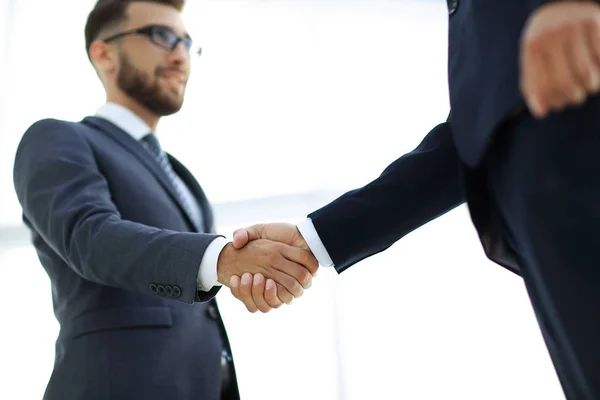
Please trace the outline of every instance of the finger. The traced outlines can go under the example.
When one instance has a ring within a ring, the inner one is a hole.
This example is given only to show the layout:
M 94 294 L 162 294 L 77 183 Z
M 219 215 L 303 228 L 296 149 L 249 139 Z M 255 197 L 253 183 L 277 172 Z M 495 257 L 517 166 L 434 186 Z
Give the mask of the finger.
M 600 89 L 600 22 L 595 22 L 589 26 L 585 25 L 585 40 L 588 45 L 588 49 L 594 68 L 592 69 L 596 72 L 595 74 L 593 83 L 591 93 L 597 93 Z
M 240 283 L 240 277 L 236 275 L 232 275 L 230 279 L 230 283 L 229 287 L 232 294 L 236 299 L 241 300 L 239 289 Z
M 530 111 L 534 117 L 540 118 L 546 115 L 547 111 L 547 105 L 544 101 L 545 97 L 545 91 L 548 86 L 548 74 L 541 49 L 542 43 L 539 39 L 524 38 L 521 48 L 521 56 L 520 60 L 521 68 L 521 80 L 520 84 L 522 93 L 525 101 Z
M 277 297 L 277 287 L 275 283 L 272 279 L 267 279 L 265 287 L 264 298 L 271 308 L 276 309 L 280 307 L 284 303 Z
M 581 62 L 573 59 L 574 55 L 571 47 L 574 43 L 577 36 L 576 31 L 570 30 L 561 37 L 559 42 L 547 47 L 548 68 L 551 84 L 551 92 L 548 98 L 548 104 L 552 110 L 560 111 L 571 104 L 585 100 L 585 93 L 584 89 L 576 78 L 574 64 Z
M 274 268 L 271 272 L 269 277 L 281 285 L 296 298 L 301 297 L 304 291 L 304 288 L 293 275 L 301 275 L 303 271 L 307 272 L 303 266 L 287 260 L 285 257 L 281 256 L 272 266 Z
M 253 275 L 249 273 L 247 273 L 242 276 L 242 278 L 247 275 L 249 275 L 250 279 L 242 279 L 239 284 L 239 287 L 237 291 L 239 295 L 237 298 L 242 301 L 246 300 L 249 294 L 251 298 L 253 279 Z M 254 303 L 254 301 L 252 298 L 252 303 Z
M 266 281 L 263 275 L 259 273 L 254 275 L 252 289 L 252 295 L 254 302 L 259 310 L 264 313 L 270 312 L 271 308 L 267 302 L 264 297 L 265 287 Z
M 250 227 L 239 229 L 234 232 L 233 237 L 233 241 L 234 247 L 239 248 L 245 246 L 248 242 L 262 238 L 262 232 L 264 228 L 264 224 L 257 224 Z
M 252 274 L 248 273 L 244 273 L 242 276 L 239 288 L 239 293 L 240 297 L 239 298 L 245 305 L 249 312 L 254 313 L 259 310 L 253 299 L 252 292 L 252 286 L 253 278 Z
M 282 302 L 288 305 L 292 304 L 294 297 L 291 293 L 280 284 L 276 282 L 275 282 L 277 298 Z
M 535 89 L 538 94 L 538 103 L 544 105 L 546 113 L 558 109 L 565 98 L 562 88 L 566 86 L 563 70 L 568 67 L 564 59 L 564 51 L 548 50 L 549 45 L 546 40 L 545 46 L 537 59 L 537 67 L 535 72 L 537 76 Z
M 305 250 L 300 248 L 284 245 L 282 248 L 282 255 L 287 259 L 303 266 L 309 275 L 308 277 L 302 270 L 302 274 L 294 277 L 302 284 L 304 288 L 310 288 L 312 277 L 315 276 L 319 267 L 319 263 L 311 251 Z
M 243 247 L 247 244 L 249 240 L 249 236 L 247 231 L 246 228 L 242 228 L 237 230 L 233 233 L 233 246 L 238 249 L 242 248 Z
M 246 304 L 247 300 L 247 294 L 252 292 L 253 279 L 248 279 L 250 280 L 244 281 L 244 280 L 238 283 L 238 287 L 234 289 L 232 287 L 232 293 L 238 300 L 242 301 Z M 274 291 L 275 295 L 274 296 L 278 298 L 279 302 L 282 302 L 286 304 L 291 304 L 295 296 L 282 285 L 276 282 L 275 283 L 276 287 Z M 275 270 L 275 275 L 281 279 L 290 279 L 294 282 L 294 279 L 286 276 L 277 270 Z M 277 301 L 272 302 L 268 304 L 277 304 Z M 257 305 L 254 303 L 254 299 L 252 299 L 252 304 Z M 274 279 L 268 279 L 272 281 Z
M 581 104 L 585 99 L 587 93 L 592 94 L 596 93 L 600 88 L 600 74 L 599 67 L 595 62 L 593 54 L 594 50 L 591 46 L 591 42 L 587 37 L 586 30 L 580 29 L 573 41 L 569 46 L 569 49 L 571 61 L 570 65 L 574 76 L 577 82 L 584 92 L 579 99 L 575 99 L 575 104 Z
M 291 304 L 294 298 L 294 296 L 282 286 L 276 283 L 274 289 L 269 288 L 265 286 L 265 300 L 270 304 L 272 308 L 277 308 L 283 303 L 287 304 Z M 239 300 L 243 302 L 244 298 L 239 292 L 252 293 L 253 279 L 246 282 L 239 282 L 239 288 L 235 289 L 238 295 L 234 296 Z M 267 285 L 269 281 L 274 282 L 272 279 L 267 279 Z M 251 302 L 256 305 L 253 297 Z M 272 300 L 274 296 L 276 299 Z
M 315 274 L 318 267 L 318 262 L 311 253 L 305 250 L 282 244 L 277 244 L 276 250 L 280 252 L 281 257 L 277 259 L 273 266 L 276 269 L 291 278 L 291 280 L 286 278 L 285 281 L 274 277 L 277 282 L 281 284 L 296 297 L 300 296 L 302 291 L 295 285 L 293 281 L 300 285 L 302 289 L 307 289 L 311 287 L 312 283 L 313 271 Z

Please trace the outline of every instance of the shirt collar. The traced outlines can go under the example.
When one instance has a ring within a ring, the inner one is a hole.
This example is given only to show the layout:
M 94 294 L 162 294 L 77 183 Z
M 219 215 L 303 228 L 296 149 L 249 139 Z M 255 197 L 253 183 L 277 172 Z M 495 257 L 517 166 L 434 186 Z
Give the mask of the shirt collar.
M 138 116 L 130 110 L 123 106 L 112 102 L 108 102 L 101 106 L 97 111 L 95 116 L 105 119 L 112 123 L 133 137 L 137 141 L 139 141 L 153 130 Z

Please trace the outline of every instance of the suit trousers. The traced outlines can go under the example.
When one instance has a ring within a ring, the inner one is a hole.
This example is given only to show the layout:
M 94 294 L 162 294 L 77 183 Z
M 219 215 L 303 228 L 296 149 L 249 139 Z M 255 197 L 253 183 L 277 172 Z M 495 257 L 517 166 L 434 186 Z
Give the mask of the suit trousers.
M 536 120 L 526 111 L 507 121 L 496 133 L 482 164 L 478 168 L 467 173 L 468 203 L 488 257 L 522 275 L 543 336 L 567 399 L 587 400 L 600 399 L 600 258 L 598 254 L 600 247 L 600 97 L 590 98 L 583 106 L 553 114 L 542 120 Z

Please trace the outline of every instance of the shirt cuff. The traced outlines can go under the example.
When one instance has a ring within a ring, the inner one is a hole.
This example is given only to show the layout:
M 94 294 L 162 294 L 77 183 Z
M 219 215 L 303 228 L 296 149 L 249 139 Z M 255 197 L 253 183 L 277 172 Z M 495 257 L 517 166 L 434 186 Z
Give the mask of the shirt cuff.
M 326 267 L 330 267 L 335 266 L 333 262 L 321 240 L 317 232 L 311 219 L 307 218 L 296 225 L 297 227 L 315 257 L 321 266 Z
M 199 290 L 208 292 L 215 286 L 222 286 L 217 279 L 217 264 L 219 255 L 222 250 L 229 242 L 225 237 L 218 237 L 212 241 L 206 249 L 202 258 L 197 278 L 197 286 Z

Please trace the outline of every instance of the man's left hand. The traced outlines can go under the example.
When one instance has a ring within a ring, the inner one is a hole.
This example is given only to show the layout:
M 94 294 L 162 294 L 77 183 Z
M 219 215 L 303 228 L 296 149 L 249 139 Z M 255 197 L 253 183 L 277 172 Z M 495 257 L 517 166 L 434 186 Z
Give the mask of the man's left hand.
M 600 92 L 600 5 L 591 1 L 572 1 L 567 0 L 551 2 L 537 9 L 529 18 L 524 28 L 521 43 L 520 65 L 521 69 L 520 83 L 521 91 L 529 109 L 536 118 L 543 118 L 553 111 L 559 111 L 569 106 L 582 104 L 588 96 Z

